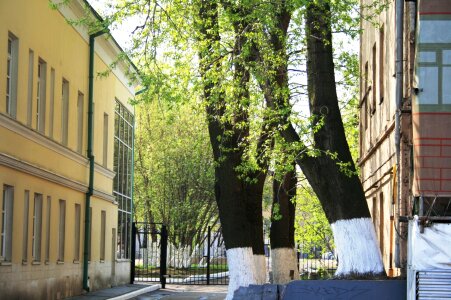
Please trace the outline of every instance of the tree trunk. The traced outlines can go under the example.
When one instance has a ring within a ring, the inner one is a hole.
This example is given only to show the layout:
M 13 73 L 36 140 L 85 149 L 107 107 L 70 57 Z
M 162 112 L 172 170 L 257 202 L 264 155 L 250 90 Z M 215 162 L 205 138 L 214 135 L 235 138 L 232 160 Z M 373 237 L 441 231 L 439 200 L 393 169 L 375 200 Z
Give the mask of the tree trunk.
M 385 273 L 373 225 L 363 189 L 355 168 L 346 139 L 337 98 L 333 58 L 331 26 L 330 21 L 331 15 L 329 5 L 321 4 L 310 4 L 307 9 L 306 18 L 307 42 L 307 75 L 310 110 L 315 125 L 322 120 L 323 124 L 314 133 L 315 148 L 321 151 L 321 155 L 312 160 L 308 158 L 308 163 L 300 161 L 303 172 L 317 195 L 331 224 L 339 260 L 336 276 L 361 275 L 381 275 Z
M 243 161 L 244 149 L 241 144 L 249 134 L 247 108 L 235 112 L 235 120 L 228 122 L 219 121 L 225 113 L 225 99 L 224 92 L 217 88 L 221 80 L 218 76 L 220 68 L 219 58 L 214 56 L 219 54 L 218 50 L 220 39 L 218 24 L 218 9 L 215 1 L 203 0 L 200 6 L 200 41 L 204 45 L 199 54 L 201 75 L 203 84 L 203 97 L 207 104 L 208 128 L 215 161 L 215 193 L 224 240 L 227 251 L 227 259 L 229 271 L 229 291 L 226 299 L 232 299 L 235 291 L 241 286 L 262 283 L 255 266 L 255 255 L 260 255 L 264 253 L 263 245 L 262 198 L 263 188 L 266 172 L 248 175 L 251 181 L 242 178 L 241 173 L 237 170 Z M 238 60 L 234 65 L 234 79 L 241 84 L 233 96 L 236 101 L 248 102 L 249 94 L 247 85 L 250 77 L 249 71 Z M 235 57 L 241 55 L 241 48 L 244 43 L 244 36 L 237 35 L 234 50 Z M 242 122 L 245 126 L 234 126 Z
M 295 169 L 284 176 L 282 184 L 274 178 L 273 185 L 273 195 L 272 218 L 270 233 L 271 251 L 272 283 L 277 284 L 286 284 L 299 275 L 297 258 L 294 246 L 294 232 L 295 210 L 295 205 L 293 201 L 296 194 L 296 186 L 297 182 L 296 178 Z
M 336 277 L 356 276 L 367 277 L 385 275 L 380 252 L 364 193 L 353 162 L 346 139 L 338 103 L 334 73 L 331 26 L 330 22 L 331 14 L 329 5 L 319 2 L 309 2 L 306 12 L 307 68 L 308 89 L 310 113 L 313 118 L 313 125 L 318 125 L 313 133 L 314 147 L 318 154 L 317 156 L 310 156 L 306 153 L 298 155 L 296 160 L 320 201 L 327 218 L 332 227 L 339 262 Z M 286 94 L 279 91 L 288 91 L 288 62 L 285 47 L 290 14 L 283 4 L 277 18 L 276 27 L 269 39 L 275 53 L 286 56 L 282 63 L 266 62 L 276 75 L 260 84 L 264 91 L 268 107 L 278 114 L 282 129 L 280 133 L 286 142 L 303 145 L 300 137 L 289 120 L 290 108 Z
M 263 194 L 263 190 L 266 176 L 266 172 L 251 177 L 256 178 L 256 183 L 246 185 L 247 199 L 248 199 L 246 211 L 248 220 L 251 224 L 252 230 L 252 248 L 257 275 L 256 273 L 256 284 L 264 284 L 266 281 L 266 262 L 264 254 L 264 245 L 262 205 Z

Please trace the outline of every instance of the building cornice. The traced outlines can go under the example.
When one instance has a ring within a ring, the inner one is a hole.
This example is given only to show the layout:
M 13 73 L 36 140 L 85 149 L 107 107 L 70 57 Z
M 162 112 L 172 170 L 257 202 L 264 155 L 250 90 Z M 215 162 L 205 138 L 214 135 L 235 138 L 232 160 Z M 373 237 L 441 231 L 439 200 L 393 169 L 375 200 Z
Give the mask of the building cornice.
M 2 165 L 21 172 L 52 182 L 69 188 L 81 192 L 86 193 L 88 189 L 87 185 L 60 175 L 49 171 L 39 167 L 33 165 L 27 162 L 22 161 L 12 156 L 8 155 L 4 153 L 0 153 L 0 165 Z M 111 194 L 106 193 L 98 190 L 94 190 L 94 196 L 110 202 L 115 203 L 115 197 Z
M 101 174 L 110 179 L 114 179 L 114 178 L 116 174 L 115 172 L 104 167 L 96 163 L 95 164 L 95 171 Z
M 95 51 L 107 66 L 117 62 L 118 58 L 123 51 L 111 34 L 102 37 L 98 39 L 98 43 L 95 44 Z M 75 21 L 86 17 L 86 10 L 84 6 L 88 5 L 92 13 L 93 9 L 86 1 L 80 0 L 72 1 L 68 4 L 58 5 L 58 10 L 65 19 Z M 131 80 L 129 74 L 135 74 L 138 79 L 139 75 L 134 67 L 128 63 L 120 60 L 116 67 L 111 70 L 114 75 L 119 79 L 133 96 L 135 92 L 134 87 L 130 83 Z M 80 35 L 84 39 L 87 44 L 89 44 L 89 32 L 87 26 L 78 24 L 76 25 L 71 25 Z M 97 13 L 92 15 L 92 18 L 100 19 L 100 17 Z
M 87 188 L 85 184 L 79 182 L 65 177 L 41 168 L 33 165 L 27 162 L 22 161 L 12 156 L 8 155 L 4 153 L 0 153 L 0 164 L 13 169 L 53 182 L 70 188 L 82 192 L 86 192 Z
M 68 148 L 51 139 L 14 119 L 0 112 L 0 125 L 9 130 L 20 135 L 25 138 L 42 146 L 47 148 L 52 151 L 56 152 L 77 163 L 84 166 L 87 166 L 88 162 L 87 158 L 76 152 L 71 150 Z
M 93 194 L 93 196 L 100 198 L 104 200 L 106 200 L 113 203 L 117 204 L 114 196 L 104 192 L 94 189 Z

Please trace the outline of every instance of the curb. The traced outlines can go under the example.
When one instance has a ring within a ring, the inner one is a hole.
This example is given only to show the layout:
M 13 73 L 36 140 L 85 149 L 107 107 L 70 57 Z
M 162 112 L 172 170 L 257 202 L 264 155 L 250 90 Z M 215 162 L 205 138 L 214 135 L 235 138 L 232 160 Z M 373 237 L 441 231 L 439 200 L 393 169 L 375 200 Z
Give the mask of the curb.
M 140 289 L 135 291 L 118 296 L 117 297 L 109 298 L 109 300 L 124 300 L 129 299 L 142 294 L 157 290 L 161 288 L 161 284 L 158 284 L 154 285 Z

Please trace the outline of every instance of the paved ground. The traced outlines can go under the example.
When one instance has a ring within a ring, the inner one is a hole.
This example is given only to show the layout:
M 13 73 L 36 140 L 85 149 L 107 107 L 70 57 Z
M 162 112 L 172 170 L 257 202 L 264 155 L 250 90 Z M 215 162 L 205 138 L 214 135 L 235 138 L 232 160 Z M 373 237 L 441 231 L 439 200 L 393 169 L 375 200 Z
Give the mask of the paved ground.
M 221 285 L 222 286 L 188 285 L 174 285 L 166 285 L 166 288 L 143 294 L 129 299 L 138 300 L 160 300 L 158 299 L 169 300 L 222 300 L 226 297 L 227 291 L 227 286 Z

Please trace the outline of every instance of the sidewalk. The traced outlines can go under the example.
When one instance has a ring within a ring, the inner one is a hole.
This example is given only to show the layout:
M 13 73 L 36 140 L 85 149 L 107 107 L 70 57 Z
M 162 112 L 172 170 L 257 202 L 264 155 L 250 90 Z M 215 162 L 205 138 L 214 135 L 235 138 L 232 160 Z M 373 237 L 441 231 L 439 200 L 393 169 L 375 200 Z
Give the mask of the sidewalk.
M 139 295 L 129 300 L 224 300 L 227 294 L 227 285 L 216 286 L 218 285 L 175 285 L 171 284 L 166 286 L 166 289 L 159 289 L 155 291 Z
M 68 300 L 102 300 L 106 299 L 113 300 L 123 300 L 128 299 L 147 293 L 154 291 L 161 288 L 160 284 L 147 285 L 139 284 L 126 284 L 128 285 L 123 285 L 91 292 L 78 296 L 68 298 Z

